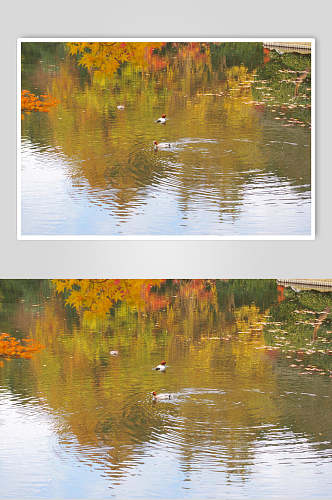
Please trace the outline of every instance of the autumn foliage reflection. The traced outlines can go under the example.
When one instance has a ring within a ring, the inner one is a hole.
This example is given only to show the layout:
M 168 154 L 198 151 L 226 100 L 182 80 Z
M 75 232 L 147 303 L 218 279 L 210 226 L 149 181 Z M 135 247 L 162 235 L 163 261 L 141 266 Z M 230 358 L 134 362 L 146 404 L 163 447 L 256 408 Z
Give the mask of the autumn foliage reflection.
M 321 398 L 321 411 L 317 413 L 317 407 L 307 395 L 299 405 L 298 394 L 301 388 L 295 378 L 287 379 L 286 371 L 265 353 L 262 329 L 270 319 L 281 321 L 281 313 L 288 317 L 288 311 L 284 307 L 307 309 L 314 300 L 317 312 L 326 307 L 325 296 L 302 295 L 297 303 L 293 294 L 277 305 L 277 289 L 275 280 L 164 280 L 157 287 L 154 280 L 140 280 L 131 306 L 123 299 L 118 300 L 101 329 L 90 317 L 76 315 L 76 308 L 64 308 L 62 298 L 47 292 L 40 302 L 31 297 L 30 307 L 26 302 L 16 301 L 11 320 L 11 328 L 28 332 L 48 347 L 17 371 L 17 363 L 9 363 L 0 374 L 16 395 L 30 395 L 51 413 L 61 449 L 77 456 L 81 462 L 98 468 L 113 486 L 135 473 L 145 458 L 145 450 L 154 457 L 155 448 L 168 447 L 170 459 L 175 455 L 183 471 L 202 470 L 202 465 L 216 467 L 219 473 L 227 472 L 229 480 L 248 480 L 253 473 L 252 464 L 258 461 L 260 442 L 270 442 L 272 433 L 282 425 L 285 432 L 300 433 L 311 446 L 317 446 L 319 436 L 329 428 L 326 417 L 331 405 L 329 398 Z M 104 295 L 106 280 L 60 280 L 63 291 L 103 290 Z M 166 389 L 180 396 L 176 403 L 152 405 L 150 396 L 152 388 L 160 392 Z M 150 370 L 163 357 L 171 365 L 165 375 Z M 108 280 L 111 290 L 125 290 L 129 280 Z M 317 380 L 314 391 L 326 395 L 326 386 Z M 145 309 L 137 308 L 137 289 L 146 304 Z M 109 350 L 119 349 L 119 356 L 109 356 Z M 95 302 L 98 294 L 90 292 Z M 325 439 L 330 442 L 330 429 Z
M 259 80 L 257 71 L 263 60 L 263 47 L 259 44 L 233 44 L 185 43 L 75 42 L 64 45 L 62 54 L 52 59 L 52 72 L 49 66 L 30 65 L 26 72 L 26 89 L 41 86 L 62 104 L 54 112 L 42 117 L 44 127 L 40 127 L 32 115 L 23 122 L 22 135 L 35 142 L 50 144 L 57 152 L 57 157 L 65 160 L 65 169 L 75 192 L 82 190 L 87 194 L 89 206 L 97 206 L 108 212 L 121 228 L 128 222 L 130 227 L 135 218 L 145 217 L 145 201 L 169 185 L 182 215 L 186 221 L 197 208 L 213 206 L 220 222 L 238 219 L 244 198 L 257 181 L 257 172 L 272 172 L 276 178 L 291 180 L 301 192 L 306 190 L 310 180 L 309 156 L 306 148 L 293 148 L 282 161 L 275 161 L 283 152 L 277 150 L 279 142 L 270 143 L 269 128 L 265 126 L 267 118 L 272 120 L 279 108 L 273 109 L 267 78 L 264 84 Z M 165 140 L 177 142 L 176 154 L 166 156 L 153 153 L 152 143 L 155 139 L 161 142 Z M 171 119 L 165 126 L 157 127 L 154 120 L 164 112 Z M 289 142 L 304 144 L 304 129 L 299 129 Z M 281 128 L 279 141 L 286 138 L 286 129 Z M 202 143 L 196 142 L 198 137 L 209 141 Z M 126 108 L 122 111 L 117 110 L 119 103 Z
M 103 464 L 104 473 L 111 478 L 121 478 L 127 469 L 135 466 L 137 448 L 151 442 L 156 431 L 161 438 L 167 435 L 166 417 L 155 408 L 153 412 L 147 395 L 151 388 L 150 369 L 162 355 L 173 366 L 168 375 L 169 390 L 176 392 L 186 387 L 217 388 L 220 383 L 218 378 L 221 372 L 225 403 L 224 426 L 244 430 L 226 442 L 227 463 L 237 462 L 236 474 L 248 474 L 246 463 L 253 454 L 251 446 L 260 432 L 253 433 L 249 444 L 245 438 L 247 425 L 252 421 L 258 425 L 267 418 L 271 423 L 276 420 L 277 410 L 272 400 L 266 398 L 265 404 L 261 405 L 261 394 L 257 392 L 245 392 L 246 406 L 237 406 L 232 403 L 234 397 L 241 400 L 244 389 L 250 388 L 254 382 L 264 394 L 275 391 L 275 381 L 269 360 L 265 358 L 263 352 L 254 348 L 264 343 L 260 327 L 267 311 L 256 306 L 238 306 L 237 290 L 226 281 L 218 284 L 225 292 L 220 299 L 216 287 L 216 280 L 54 280 L 57 290 L 81 314 L 72 319 L 72 309 L 67 311 L 68 316 L 66 322 L 60 307 L 57 311 L 52 302 L 46 304 L 42 315 L 38 316 L 33 326 L 34 334 L 38 339 L 47 338 L 48 350 L 44 352 L 42 360 L 36 359 L 33 366 L 40 393 L 44 394 L 54 411 L 63 415 L 65 423 L 61 427 L 74 434 L 83 461 L 88 448 L 90 459 Z M 200 456 L 200 450 L 208 445 L 209 436 L 199 432 L 196 421 L 203 421 L 213 434 L 215 440 L 222 442 L 224 430 L 218 424 L 218 413 L 202 412 L 196 396 L 184 401 L 179 410 L 183 420 L 179 458 L 184 467 L 190 467 Z M 157 391 L 163 390 L 165 378 L 153 377 L 153 388 Z M 70 445 L 68 432 L 63 432 L 63 446 Z M 119 356 L 109 356 L 110 349 L 118 349 Z M 113 306 L 111 315 L 105 313 L 111 302 Z M 43 363 L 49 367 L 47 374 L 42 367 Z M 266 286 L 263 282 L 260 287 L 266 292 Z M 59 305 L 59 298 L 52 298 Z M 174 407 L 174 416 L 179 411 Z

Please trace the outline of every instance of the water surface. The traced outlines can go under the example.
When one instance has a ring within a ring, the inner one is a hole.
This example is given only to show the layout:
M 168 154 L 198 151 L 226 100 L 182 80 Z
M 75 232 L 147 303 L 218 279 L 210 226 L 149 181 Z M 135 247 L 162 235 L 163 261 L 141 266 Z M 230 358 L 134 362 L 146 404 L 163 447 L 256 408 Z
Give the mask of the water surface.
M 107 78 L 94 78 L 71 57 L 63 44 L 27 44 L 22 55 L 22 87 L 38 95 L 47 92 L 58 100 L 59 104 L 46 113 L 31 113 L 22 120 L 22 235 L 105 235 L 212 235 L 225 236 L 276 235 L 310 235 L 311 184 L 310 163 L 310 114 L 300 116 L 301 123 L 289 121 L 293 107 L 304 112 L 310 101 L 310 88 L 305 85 L 300 96 L 294 96 L 294 84 L 278 83 L 272 92 L 264 79 L 268 64 L 263 62 L 263 44 L 236 44 L 246 46 L 241 50 L 232 43 L 208 56 L 194 47 L 154 56 L 147 66 L 141 67 L 129 63 Z M 152 141 L 171 143 L 171 149 L 154 151 Z M 155 120 L 163 113 L 167 114 L 166 125 L 155 124 Z M 116 109 L 120 103 L 125 109 Z
M 80 319 L 70 311 L 42 285 L 16 284 L 11 292 L 4 290 L 0 315 L 1 329 L 19 337 L 29 335 L 45 344 L 46 348 L 29 360 L 13 360 L 0 367 L 0 468 L 1 498 L 167 498 L 304 498 L 328 498 L 332 487 L 332 447 L 331 443 L 332 387 L 331 378 L 326 375 L 301 375 L 280 351 L 260 349 L 266 341 L 262 332 L 271 317 L 270 307 L 277 308 L 276 287 L 266 282 L 244 293 L 243 286 L 222 284 L 216 296 L 198 281 L 193 284 L 174 285 L 161 295 L 154 296 L 146 310 L 138 314 L 123 306 L 119 307 L 107 322 Z M 153 403 L 151 397 L 152 390 L 173 393 L 170 401 Z M 164 358 L 169 366 L 165 374 L 151 369 Z M 109 356 L 110 349 L 119 349 L 119 356 Z

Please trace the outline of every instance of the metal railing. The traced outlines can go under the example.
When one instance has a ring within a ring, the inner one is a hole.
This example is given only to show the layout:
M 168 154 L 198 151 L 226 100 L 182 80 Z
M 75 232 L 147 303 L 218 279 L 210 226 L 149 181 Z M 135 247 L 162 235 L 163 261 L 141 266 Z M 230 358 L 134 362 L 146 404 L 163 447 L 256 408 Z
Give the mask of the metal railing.
M 332 291 L 332 279 L 277 279 L 277 283 L 281 285 L 289 286 L 293 287 L 297 289 L 316 289 L 322 291 Z
M 306 53 L 310 53 L 311 51 L 311 42 L 265 42 L 264 41 L 263 46 L 267 48 L 280 48 L 278 49 L 289 51 L 289 50 L 298 51 Z

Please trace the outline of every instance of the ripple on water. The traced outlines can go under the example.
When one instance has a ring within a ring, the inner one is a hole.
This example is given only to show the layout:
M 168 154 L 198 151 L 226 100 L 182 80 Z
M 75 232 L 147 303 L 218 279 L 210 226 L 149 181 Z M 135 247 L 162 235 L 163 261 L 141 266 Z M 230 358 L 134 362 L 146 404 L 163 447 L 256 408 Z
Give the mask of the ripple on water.
M 289 229 L 302 231 L 299 218 L 304 219 L 309 212 L 307 206 L 310 201 L 310 186 L 305 178 L 301 184 L 295 176 L 289 176 L 288 163 L 283 165 L 284 172 L 275 172 L 275 155 L 280 155 L 280 146 L 296 149 L 294 141 L 271 141 L 271 152 L 273 156 L 273 172 L 269 174 L 268 163 L 260 161 L 259 169 L 252 159 L 253 154 L 262 155 L 261 149 L 264 145 L 248 137 L 237 137 L 226 139 L 218 133 L 218 138 L 196 137 L 169 138 L 172 145 L 171 151 L 154 151 L 151 145 L 147 145 L 145 135 L 137 133 L 130 140 L 128 136 L 120 147 L 129 151 L 122 158 L 112 145 L 101 156 L 81 158 L 74 153 L 69 159 L 58 147 L 24 140 L 22 148 L 24 207 L 33 199 L 31 209 L 25 211 L 23 222 L 33 216 L 29 224 L 30 230 L 40 224 L 50 232 L 56 231 L 57 227 L 64 231 L 72 231 L 73 225 L 66 229 L 69 220 L 77 213 L 88 214 L 80 219 L 87 221 L 99 220 L 101 224 L 94 224 L 93 228 L 85 227 L 84 232 L 92 235 L 95 231 L 128 232 L 140 232 L 141 222 L 145 228 L 148 216 L 149 231 L 153 234 L 164 226 L 166 234 L 179 231 L 178 224 L 187 231 L 197 233 L 211 231 L 216 234 L 230 230 L 240 234 L 255 231 L 264 232 L 264 226 L 269 217 L 269 232 L 273 225 L 279 234 L 282 217 L 275 220 L 268 208 L 277 207 L 281 214 L 289 210 Z M 303 202 L 303 210 L 291 211 L 293 205 L 298 207 L 299 197 Z M 44 200 L 38 211 L 38 217 L 34 215 L 34 206 L 39 204 Z M 154 202 L 158 198 L 158 215 Z M 290 155 L 289 162 L 293 164 L 294 158 Z M 256 216 L 257 206 L 262 208 Z M 52 180 L 50 189 L 49 176 Z

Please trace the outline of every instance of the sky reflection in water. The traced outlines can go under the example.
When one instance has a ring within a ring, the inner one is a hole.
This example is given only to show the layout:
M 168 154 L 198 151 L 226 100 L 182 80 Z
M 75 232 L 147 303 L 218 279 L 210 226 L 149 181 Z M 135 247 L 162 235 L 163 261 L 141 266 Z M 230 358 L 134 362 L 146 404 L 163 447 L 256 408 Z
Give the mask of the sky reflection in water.
M 33 113 L 24 117 L 22 124 L 22 235 L 29 235 L 278 235 L 310 235 L 310 131 L 308 127 L 290 126 L 281 118 L 267 97 L 264 105 L 250 104 L 253 91 L 246 83 L 254 80 L 263 60 L 243 56 L 241 62 L 230 57 L 209 60 L 197 53 L 169 57 L 167 69 L 148 72 L 129 64 L 106 81 L 92 80 L 60 47 L 44 49 L 48 57 L 26 55 L 23 63 L 22 86 L 34 92 L 49 91 L 60 103 L 48 113 Z M 172 143 L 170 151 L 153 151 L 153 140 Z M 154 120 L 164 112 L 168 113 L 166 125 L 157 125 Z M 126 105 L 124 110 L 117 110 L 118 103 Z
M 47 346 L 30 360 L 14 360 L 5 363 L 0 372 L 0 463 L 1 498 L 183 498 L 258 498 L 327 498 L 331 489 L 332 457 L 330 418 L 332 410 L 331 379 L 317 375 L 301 377 L 289 364 L 284 356 L 259 349 L 264 343 L 261 331 L 256 329 L 267 321 L 269 304 L 276 304 L 276 289 L 266 280 L 257 280 L 257 291 L 244 296 L 239 285 L 220 284 L 217 301 L 214 294 L 202 287 L 199 280 L 193 285 L 186 283 L 168 289 L 167 293 L 150 303 L 150 311 L 139 315 L 122 306 L 107 323 L 79 319 L 72 312 L 65 311 L 59 298 L 46 298 L 50 293 L 25 289 L 24 300 L 2 302 L 1 328 L 17 335 L 30 335 Z M 173 400 L 155 404 L 151 401 L 151 390 L 173 393 Z M 151 370 L 162 359 L 166 359 L 169 367 L 165 374 Z M 119 356 L 109 357 L 109 349 L 119 349 Z M 168 309 L 156 307 L 162 299 L 169 304 Z

